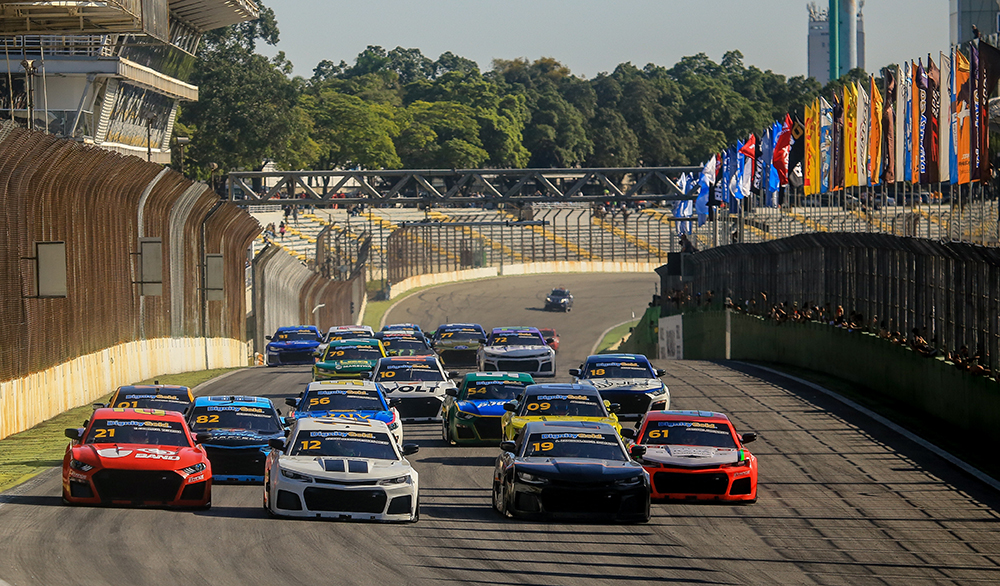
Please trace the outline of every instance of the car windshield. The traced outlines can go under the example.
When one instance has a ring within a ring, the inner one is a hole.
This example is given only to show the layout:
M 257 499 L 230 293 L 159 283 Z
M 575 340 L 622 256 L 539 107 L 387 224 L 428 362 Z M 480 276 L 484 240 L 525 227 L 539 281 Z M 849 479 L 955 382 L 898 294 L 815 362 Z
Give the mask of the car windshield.
M 188 420 L 192 431 L 204 431 L 216 429 L 238 429 L 251 430 L 263 433 L 275 433 L 281 430 L 281 425 L 276 414 L 273 409 L 246 405 L 196 406 Z
M 373 345 L 346 345 L 344 346 L 332 346 L 328 347 L 323 357 L 323 361 L 362 360 L 373 360 L 382 357 L 382 353 L 378 347 Z
M 395 351 L 410 350 L 422 350 L 427 348 L 426 342 L 422 339 L 418 339 L 413 337 L 395 337 L 391 338 L 383 338 L 382 342 L 386 349 Z
M 484 337 L 482 333 L 473 328 L 462 328 L 462 329 L 439 331 L 435 334 L 438 341 L 459 342 L 477 341 L 481 338 Z
M 655 378 L 655 373 L 653 373 L 647 363 L 638 361 L 627 361 L 602 361 L 590 362 L 586 366 L 583 378 L 591 379 L 602 378 Z
M 139 444 L 185 447 L 190 447 L 190 442 L 184 431 L 185 423 L 178 421 L 143 420 L 139 419 L 124 418 L 120 419 L 104 419 L 94 421 L 87 434 L 85 443 Z
M 507 332 L 494 335 L 489 345 L 497 346 L 512 345 L 531 346 L 536 345 L 541 346 L 546 344 L 539 334 L 532 332 Z
M 554 329 L 540 329 L 539 331 L 543 337 L 547 338 L 551 338 L 555 337 L 556 334 Z
M 651 421 L 645 427 L 638 443 L 642 444 L 663 445 L 685 445 L 730 448 L 737 448 L 736 444 L 729 426 L 723 423 L 692 421 Z
M 569 292 L 561 289 L 554 289 L 550 294 L 551 297 L 556 298 L 561 298 L 569 296 Z
M 470 381 L 470 383 L 463 398 L 470 400 L 513 400 L 521 393 L 526 385 L 524 382 L 516 381 L 490 380 Z
M 536 433 L 530 435 L 525 443 L 523 456 L 528 457 L 561 458 L 579 458 L 621 461 L 628 461 L 627 457 L 614 434 L 602 433 Z
M 552 394 L 532 395 L 525 398 L 519 405 L 518 416 L 569 416 L 592 417 L 606 417 L 607 413 L 599 395 L 592 395 L 568 393 L 566 394 Z
M 111 406 L 118 408 L 137 408 L 165 410 L 182 412 L 190 405 L 189 392 L 177 393 L 158 391 L 160 392 L 119 392 Z
M 301 330 L 297 331 L 278 331 L 273 338 L 273 340 L 281 342 L 298 341 L 316 341 L 317 337 L 316 333 L 309 330 Z
M 388 364 L 381 367 L 375 380 L 387 382 L 420 381 L 437 382 L 445 380 L 443 373 L 435 365 L 428 363 L 408 363 L 404 364 Z
M 373 335 L 365 331 L 339 331 L 335 332 L 329 332 L 324 342 L 340 341 L 344 340 L 361 339 L 371 338 Z
M 289 455 L 294 456 L 319 456 L 393 460 L 398 459 L 388 434 L 380 433 L 353 431 L 331 431 L 303 430 L 298 433 L 292 445 Z
M 381 411 L 386 409 L 379 391 L 374 389 L 328 389 L 320 388 L 307 390 L 299 403 L 298 409 L 304 411 Z

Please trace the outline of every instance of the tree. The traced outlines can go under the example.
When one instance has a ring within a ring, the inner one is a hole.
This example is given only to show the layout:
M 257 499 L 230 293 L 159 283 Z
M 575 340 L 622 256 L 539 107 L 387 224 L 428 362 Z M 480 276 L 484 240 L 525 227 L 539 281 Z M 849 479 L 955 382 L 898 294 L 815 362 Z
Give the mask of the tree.
M 302 107 L 312 118 L 314 126 L 313 138 L 318 144 L 318 164 L 323 168 L 331 169 L 337 167 L 348 168 L 358 166 L 366 168 L 399 168 L 401 164 L 392 139 L 399 134 L 399 129 L 395 121 L 393 107 L 384 104 L 368 103 L 356 96 L 338 93 L 330 89 L 324 89 L 313 95 L 302 96 Z
M 407 107 L 403 116 L 405 120 L 397 141 L 398 151 L 405 166 L 412 168 L 478 168 L 490 157 L 482 147 L 479 126 L 473 109 L 465 104 L 443 101 L 433 103 L 418 101 Z

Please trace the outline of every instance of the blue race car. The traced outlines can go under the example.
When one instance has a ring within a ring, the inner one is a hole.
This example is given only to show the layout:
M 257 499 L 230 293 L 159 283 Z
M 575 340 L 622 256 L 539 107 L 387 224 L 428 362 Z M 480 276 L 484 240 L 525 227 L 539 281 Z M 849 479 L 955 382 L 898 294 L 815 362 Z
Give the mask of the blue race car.
M 266 345 L 267 365 L 272 366 L 295 364 L 313 364 L 315 360 L 315 354 L 320 344 L 323 340 L 323 335 L 316 326 L 304 325 L 300 326 L 280 327 L 273 336 L 265 337 L 270 342 Z
M 265 461 L 269 451 L 268 440 L 284 437 L 284 423 L 270 399 L 250 396 L 209 396 L 196 398 L 187 415 L 188 426 L 195 434 L 208 433 L 211 437 L 201 444 L 207 453 L 212 469 L 213 481 L 248 482 L 263 482 Z
M 394 405 L 386 400 L 383 390 L 376 382 L 358 380 L 325 380 L 310 383 L 298 399 L 286 398 L 286 404 L 295 408 L 289 415 L 295 419 L 327 417 L 360 420 L 378 420 L 384 422 L 396 440 L 398 445 L 402 445 L 402 427 L 399 414 Z
M 653 368 L 646 356 L 639 354 L 602 354 L 589 356 L 584 364 L 578 369 L 570 369 L 569 373 L 576 378 L 574 382 L 593 386 L 598 390 L 603 399 L 620 405 L 619 417 L 630 418 L 641 418 L 649 411 L 669 410 L 670 406 L 670 394 L 668 388 L 659 378 L 665 374 L 665 370 Z

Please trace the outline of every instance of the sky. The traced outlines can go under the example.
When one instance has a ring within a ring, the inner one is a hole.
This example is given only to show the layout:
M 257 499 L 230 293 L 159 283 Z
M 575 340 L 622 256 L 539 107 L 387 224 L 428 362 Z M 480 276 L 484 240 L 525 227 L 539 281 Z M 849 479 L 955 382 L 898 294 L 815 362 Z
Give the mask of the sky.
M 446 50 L 476 61 L 483 71 L 489 70 L 493 59 L 553 57 L 585 79 L 614 69 L 619 63 L 630 62 L 639 67 L 649 63 L 670 67 L 683 57 L 703 52 L 717 62 L 726 51 L 737 49 L 744 54 L 744 63 L 790 77 L 807 74 L 807 0 L 298 0 L 263 0 L 275 11 L 281 33 L 279 45 L 258 47 L 259 52 L 272 56 L 280 49 L 295 66 L 295 75 L 310 77 L 316 64 L 324 59 L 351 63 L 366 46 L 417 48 L 433 60 Z M 946 51 L 949 43 L 949 0 L 866 0 L 864 8 L 867 70 L 872 72 L 888 64 Z

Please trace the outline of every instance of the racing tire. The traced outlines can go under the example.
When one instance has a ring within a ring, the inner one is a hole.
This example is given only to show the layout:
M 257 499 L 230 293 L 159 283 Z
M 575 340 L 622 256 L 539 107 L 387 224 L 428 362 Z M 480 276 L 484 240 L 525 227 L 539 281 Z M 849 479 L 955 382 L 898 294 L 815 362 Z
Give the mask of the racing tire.
M 420 516 L 420 506 L 419 495 L 418 495 L 416 503 L 415 511 L 414 515 L 411 519 L 406 522 L 410 523 L 418 523 Z
M 447 420 L 442 422 L 442 438 L 447 445 L 454 445 L 450 438 Z
M 67 491 L 66 493 L 65 487 L 62 491 L 61 500 L 63 505 L 71 505 L 70 500 L 69 502 Z
M 571 310 L 570 306 L 569 308 L 568 306 L 565 310 L 566 313 L 569 313 Z
M 494 481 L 494 484 L 492 494 L 492 501 L 493 499 L 492 507 L 497 514 L 504 518 L 508 518 L 508 514 L 506 506 L 506 496 L 503 492 L 503 483 Z

